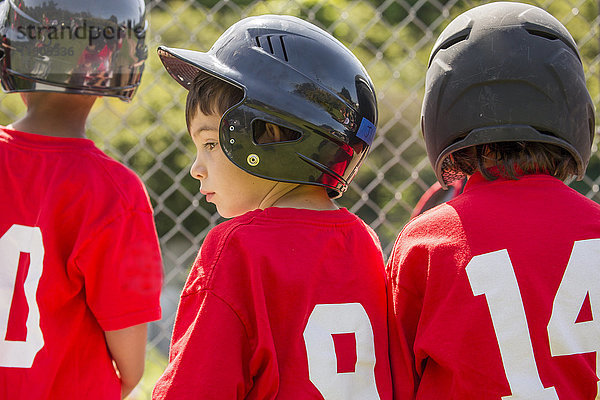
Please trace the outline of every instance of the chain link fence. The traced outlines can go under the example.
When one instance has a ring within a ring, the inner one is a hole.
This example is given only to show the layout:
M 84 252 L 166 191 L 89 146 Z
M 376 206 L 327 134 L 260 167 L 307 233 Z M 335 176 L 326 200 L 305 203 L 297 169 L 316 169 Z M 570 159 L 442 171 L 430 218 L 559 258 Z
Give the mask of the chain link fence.
M 164 45 L 206 51 L 225 29 L 243 17 L 267 13 L 296 15 L 312 22 L 330 32 L 350 48 L 365 65 L 376 85 L 380 112 L 378 133 L 369 156 L 348 191 L 337 203 L 356 213 L 379 233 L 386 258 L 396 236 L 406 222 L 417 200 L 436 179 L 429 164 L 420 131 L 419 116 L 428 56 L 435 39 L 450 20 L 465 10 L 484 2 L 461 0 L 155 0 L 146 4 L 150 26 L 148 39 L 149 55 L 141 86 L 132 103 L 128 104 L 112 99 L 101 99 L 93 110 L 88 127 L 88 135 L 107 153 L 134 169 L 146 184 L 153 203 L 164 259 L 165 283 L 162 300 L 164 318 L 150 325 L 146 372 L 141 383 L 131 395 L 130 399 L 148 399 L 154 383 L 166 365 L 166 356 L 179 295 L 190 267 L 207 232 L 221 221 L 213 205 L 206 203 L 198 191 L 200 185 L 188 174 L 194 155 L 193 145 L 186 131 L 184 113 L 186 92 L 166 74 L 156 54 L 157 45 Z M 579 46 L 583 58 L 589 88 L 596 105 L 600 107 L 599 4 L 596 0 L 551 0 L 530 2 L 551 12 L 569 29 Z M 600 201 L 600 158 L 595 143 L 585 180 L 571 184 L 574 188 L 595 201 Z M 18 96 L 1 94 L 0 123 L 8 124 L 25 112 Z

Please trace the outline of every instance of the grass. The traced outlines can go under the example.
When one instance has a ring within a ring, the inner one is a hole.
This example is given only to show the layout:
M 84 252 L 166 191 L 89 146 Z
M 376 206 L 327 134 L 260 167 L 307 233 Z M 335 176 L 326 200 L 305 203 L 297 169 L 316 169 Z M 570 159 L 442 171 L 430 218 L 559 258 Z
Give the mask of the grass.
M 144 374 L 140 382 L 126 399 L 129 400 L 149 400 L 151 397 L 152 389 L 166 367 L 168 363 L 168 359 L 156 348 L 149 348 L 146 354 L 146 360 Z

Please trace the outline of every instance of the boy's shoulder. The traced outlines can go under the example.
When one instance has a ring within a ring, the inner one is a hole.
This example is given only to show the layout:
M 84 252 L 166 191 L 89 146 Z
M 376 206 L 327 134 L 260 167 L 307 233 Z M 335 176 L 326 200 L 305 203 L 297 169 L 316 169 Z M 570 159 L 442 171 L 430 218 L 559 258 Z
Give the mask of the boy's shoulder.
M 565 215 L 578 214 L 583 210 L 590 215 L 600 212 L 600 205 L 556 178 L 549 175 L 541 174 L 525 175 L 516 180 L 501 178 L 491 181 L 486 180 L 480 173 L 476 173 L 470 178 L 465 187 L 463 193 L 444 203 L 436 206 L 411 219 L 399 234 L 405 239 L 411 237 L 433 238 L 448 237 L 456 237 L 464 235 L 465 231 L 477 225 L 485 226 L 492 220 L 485 215 L 491 217 L 497 214 L 508 215 L 515 211 L 531 210 L 529 215 L 539 218 L 550 210 L 555 214 L 560 212 Z
M 109 156 L 97 148 L 90 156 L 91 160 L 90 165 L 90 175 L 89 183 L 92 191 L 101 199 L 110 198 L 112 192 L 114 204 L 118 207 L 129 212 L 139 212 L 152 214 L 152 207 L 149 194 L 141 178 L 129 167 Z
M 225 221 L 218 224 L 211 229 L 203 240 L 199 255 L 206 267 L 209 264 L 214 265 L 220 257 L 227 243 L 234 241 L 244 243 L 244 240 L 239 240 L 241 236 L 246 236 L 248 229 L 247 229 L 260 214 L 262 210 L 254 210 L 237 217 Z M 244 246 L 242 246 L 235 251 L 243 251 Z M 255 240 L 259 239 L 255 236 L 251 236 Z M 251 247 L 250 242 L 247 247 Z
M 106 191 L 118 194 L 128 208 L 139 208 L 138 205 L 149 203 L 149 197 L 144 184 L 141 179 L 132 168 L 115 159 L 96 146 L 94 142 L 88 139 L 80 139 L 87 141 L 78 149 L 74 147 L 73 159 L 80 161 L 79 165 L 73 164 L 80 173 L 87 177 L 86 179 L 89 183 L 90 190 L 101 196 Z
M 89 155 L 96 164 L 101 175 L 104 171 L 107 173 L 106 178 L 110 178 L 114 183 L 118 187 L 125 189 L 135 186 L 143 186 L 141 179 L 130 167 L 116 160 L 101 150 L 96 147 L 94 151 L 90 151 Z
M 424 236 L 433 237 L 442 234 L 447 234 L 454 231 L 460 224 L 460 218 L 455 208 L 453 207 L 454 199 L 453 199 L 429 209 L 414 217 L 405 225 L 399 236 Z
M 299 255 L 321 255 L 326 256 L 340 249 L 332 250 L 326 245 L 332 241 L 339 243 L 347 239 L 361 244 L 360 249 L 356 248 L 361 257 L 380 255 L 383 264 L 383 255 L 377 234 L 364 222 L 346 209 L 323 211 L 271 207 L 265 210 L 254 210 L 216 225 L 206 236 L 194 264 L 185 293 L 195 292 L 201 288 L 214 288 L 219 277 L 231 276 L 232 271 L 236 271 L 234 275 L 241 276 L 260 274 L 266 270 L 279 270 L 279 266 L 284 266 L 283 271 L 289 268 L 289 263 L 297 259 L 305 259 Z M 353 251 L 344 251 L 344 256 L 351 257 Z M 223 274 L 217 271 L 228 271 Z
M 244 228 L 253 222 L 260 212 L 260 210 L 254 210 L 237 217 L 226 220 L 218 224 L 211 229 L 206 236 L 202 245 L 203 249 L 208 246 L 220 246 L 234 233 Z
M 316 228 L 321 227 L 325 228 L 331 226 L 343 226 L 349 224 L 362 224 L 367 230 L 371 229 L 358 217 L 344 208 L 336 210 L 328 210 L 324 211 L 294 208 L 285 208 L 271 207 L 266 209 L 258 209 L 247 212 L 244 214 L 225 221 L 215 226 L 207 235 L 207 239 L 211 236 L 230 236 L 233 232 L 237 235 L 243 235 L 249 233 L 254 233 L 263 229 L 268 232 L 276 230 L 297 229 L 303 229 L 303 226 Z
M 289 240 L 289 235 L 301 234 L 308 231 L 313 232 L 316 236 L 319 229 L 330 232 L 330 229 L 352 230 L 357 229 L 363 231 L 365 235 L 369 235 L 379 247 L 379 240 L 374 230 L 357 216 L 344 208 L 338 210 L 324 211 L 301 209 L 272 207 L 264 210 L 254 210 L 216 225 L 207 235 L 202 246 L 203 251 L 214 254 L 219 252 L 226 244 L 234 244 L 240 248 L 247 248 L 252 251 L 254 245 L 262 240 L 276 241 L 280 240 Z
M 33 134 L 0 127 L 0 142 L 8 145 L 5 149 L 6 154 L 11 157 L 12 165 L 30 165 L 34 153 L 38 159 L 38 163 L 44 160 L 53 166 L 53 171 L 46 171 L 52 175 L 53 180 L 59 174 L 63 182 L 70 187 L 85 182 L 86 192 L 90 193 L 90 199 L 104 199 L 108 196 L 115 200 L 115 194 L 131 207 L 148 196 L 141 180 L 135 172 L 127 166 L 114 159 L 98 148 L 92 140 L 83 138 L 66 138 Z

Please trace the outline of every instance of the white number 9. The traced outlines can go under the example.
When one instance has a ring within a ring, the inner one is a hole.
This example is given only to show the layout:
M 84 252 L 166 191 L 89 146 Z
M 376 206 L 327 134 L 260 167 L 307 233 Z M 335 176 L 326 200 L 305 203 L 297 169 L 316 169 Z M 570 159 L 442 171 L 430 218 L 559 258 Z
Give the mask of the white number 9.
M 345 303 L 343 304 L 319 304 L 315 306 L 309 318 L 303 334 L 308 357 L 309 377 L 312 382 L 326 400 L 349 400 L 354 399 L 369 400 L 380 399 L 377 391 L 374 372 L 375 360 L 374 338 L 372 327 L 368 316 L 363 306 L 358 303 Z M 356 364 L 354 372 L 337 372 L 337 359 L 334 340 L 332 335 L 354 333 L 356 341 Z

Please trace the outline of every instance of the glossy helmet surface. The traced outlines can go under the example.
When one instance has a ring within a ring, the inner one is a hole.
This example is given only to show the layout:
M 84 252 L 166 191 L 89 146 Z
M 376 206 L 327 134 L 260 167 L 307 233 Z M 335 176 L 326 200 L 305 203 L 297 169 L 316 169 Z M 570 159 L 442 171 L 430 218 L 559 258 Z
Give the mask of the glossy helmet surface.
M 370 78 L 359 60 L 342 44 L 330 34 L 308 22 L 292 16 L 264 15 L 244 19 L 231 26 L 206 53 L 188 50 L 159 47 L 158 53 L 169 74 L 188 90 L 194 78 L 202 72 L 232 84 L 244 91 L 243 100 L 225 112 L 220 123 L 220 144 L 227 157 L 240 168 L 256 176 L 277 181 L 317 185 L 327 187 L 330 197 L 338 197 L 345 191 L 363 161 L 374 138 L 377 121 L 377 110 L 375 90 Z M 299 134 L 299 139 L 278 143 L 256 144 L 253 131 L 257 121 L 268 122 L 291 129 Z
M 0 77 L 3 89 L 8 92 L 48 91 L 118 97 L 126 101 L 132 98 L 140 82 L 147 53 L 145 38 L 147 27 L 145 16 L 145 5 L 143 0 L 114 0 L 92 1 L 70 0 L 6 0 L 0 4 L 0 29 L 3 57 L 1 61 Z
M 582 179 L 590 157 L 594 131 L 594 107 L 586 86 L 583 66 L 575 42 L 565 27 L 549 13 L 534 6 L 518 3 L 499 2 L 476 7 L 460 15 L 448 25 L 434 45 L 430 58 L 421 117 L 422 130 L 430 160 L 439 181 L 444 187 L 462 175 L 453 168 L 451 153 L 457 150 L 485 143 L 515 141 L 530 141 L 554 144 L 566 149 L 576 161 L 578 178 Z

